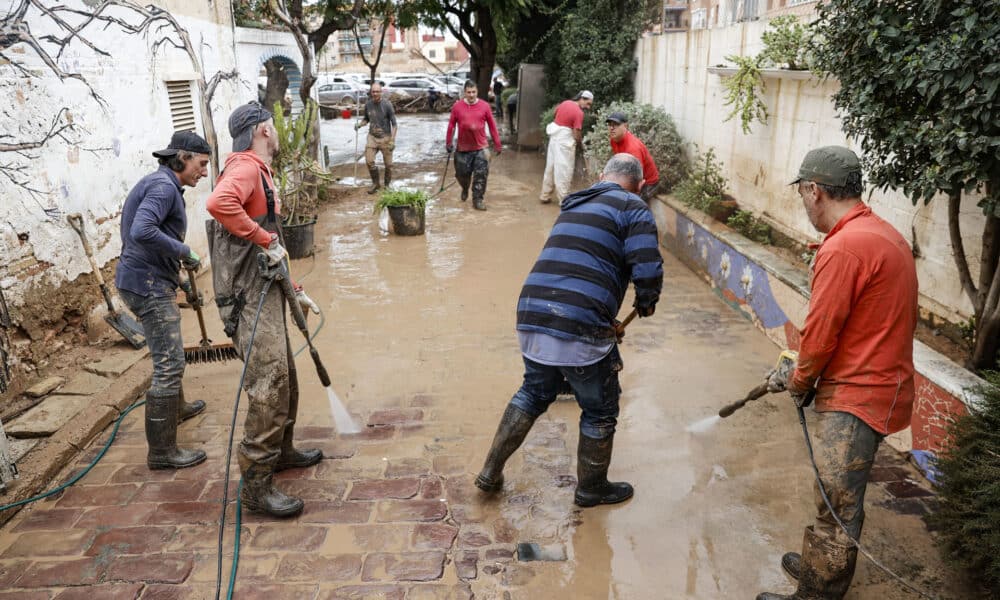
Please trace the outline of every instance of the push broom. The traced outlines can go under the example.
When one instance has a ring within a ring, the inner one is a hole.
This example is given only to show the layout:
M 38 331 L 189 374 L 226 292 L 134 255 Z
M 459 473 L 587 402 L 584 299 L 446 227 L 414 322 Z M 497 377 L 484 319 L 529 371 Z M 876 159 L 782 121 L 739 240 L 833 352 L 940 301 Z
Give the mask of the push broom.
M 197 314 L 201 333 L 201 340 L 199 344 L 194 346 L 188 346 L 184 347 L 185 360 L 187 364 L 218 362 L 240 359 L 232 343 L 214 344 L 208 336 L 202 309 L 203 300 L 197 289 L 195 274 L 192 269 L 187 269 L 191 291 L 195 302 L 191 303 Z

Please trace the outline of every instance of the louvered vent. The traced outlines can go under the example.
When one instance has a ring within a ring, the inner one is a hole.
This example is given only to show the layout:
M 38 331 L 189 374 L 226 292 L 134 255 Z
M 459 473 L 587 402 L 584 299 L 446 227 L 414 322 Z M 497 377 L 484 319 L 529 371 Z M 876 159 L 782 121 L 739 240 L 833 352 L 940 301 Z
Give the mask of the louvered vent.
M 166 83 L 174 131 L 195 131 L 196 126 L 194 109 L 192 100 L 190 80 L 182 80 L 180 81 L 167 81 Z

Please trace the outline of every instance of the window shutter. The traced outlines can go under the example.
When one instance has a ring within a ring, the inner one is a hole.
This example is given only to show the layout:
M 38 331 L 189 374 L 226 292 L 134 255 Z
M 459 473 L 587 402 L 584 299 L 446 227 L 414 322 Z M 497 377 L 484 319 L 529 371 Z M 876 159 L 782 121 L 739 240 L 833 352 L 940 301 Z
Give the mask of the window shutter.
M 167 81 L 166 84 L 173 126 L 174 131 L 196 131 L 195 113 L 192 98 L 190 81 L 186 80 L 179 81 Z

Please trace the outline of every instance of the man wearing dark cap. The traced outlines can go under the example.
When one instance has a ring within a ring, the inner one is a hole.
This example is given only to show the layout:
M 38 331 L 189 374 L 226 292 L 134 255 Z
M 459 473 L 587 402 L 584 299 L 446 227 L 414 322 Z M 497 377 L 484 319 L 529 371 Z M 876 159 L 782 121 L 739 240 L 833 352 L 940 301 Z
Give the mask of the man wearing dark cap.
M 815 399 L 816 423 L 813 432 L 816 466 L 835 515 L 831 514 L 817 487 L 815 499 L 818 514 L 814 523 L 806 528 L 801 553 L 787 552 L 780 562 L 787 573 L 799 582 L 795 594 L 760 593 L 757 600 L 840 599 L 847 593 L 855 570 L 858 541 L 864 519 L 864 495 L 878 445 L 885 436 L 909 427 L 914 393 L 913 337 L 917 320 L 917 277 L 911 248 L 894 227 L 873 213 L 861 200 L 863 189 L 860 164 L 855 153 L 844 147 L 828 146 L 808 152 L 794 181 L 811 224 L 825 236 L 812 265 L 810 305 L 801 337 L 797 366 L 790 378 L 774 372 L 769 381 L 770 392 L 788 390 L 800 407 Z
M 205 451 L 177 448 L 176 441 L 178 422 L 197 415 L 205 409 L 204 401 L 188 403 L 183 400 L 182 381 L 185 363 L 176 291 L 181 285 L 179 274 L 181 267 L 198 270 L 201 258 L 184 242 L 187 226 L 186 207 L 183 195 L 183 186 L 194 187 L 207 173 L 211 149 L 205 140 L 193 132 L 182 131 L 174 133 L 167 148 L 152 153 L 159 161 L 159 168 L 139 181 L 129 194 L 123 206 L 121 224 L 122 249 L 115 276 L 115 283 L 123 300 L 140 320 L 153 362 L 152 384 L 146 395 L 145 426 L 148 447 L 147 464 L 150 469 L 183 468 L 202 463 L 206 457 Z
M 577 146 L 582 147 L 582 129 L 585 111 L 592 106 L 594 98 L 593 93 L 584 89 L 572 99 L 565 100 L 556 107 L 553 120 L 546 128 L 548 139 L 547 157 L 540 197 L 541 203 L 550 203 L 554 194 L 557 201 L 562 201 L 569 193 L 575 167 Z
M 640 195 L 647 204 L 657 191 L 659 184 L 659 174 L 654 161 L 645 144 L 634 135 L 629 129 L 627 116 L 621 112 L 612 112 L 606 119 L 606 124 L 608 128 L 612 154 L 625 153 L 635 156 L 643 166 L 644 179 Z
M 233 153 L 228 157 L 215 189 L 207 202 L 207 209 L 214 218 L 207 226 L 213 269 L 214 291 L 225 331 L 246 363 L 244 386 L 250 401 L 238 457 L 243 479 L 241 500 L 248 509 L 281 517 L 293 516 L 303 509 L 303 500 L 283 493 L 274 486 L 273 476 L 276 471 L 312 466 L 323 458 L 319 449 L 300 450 L 293 446 L 293 429 L 298 407 L 297 376 L 286 327 L 285 299 L 278 285 L 271 285 L 264 299 L 250 353 L 249 345 L 264 280 L 259 273 L 257 255 L 264 253 L 271 267 L 286 260 L 281 223 L 281 204 L 275 193 L 271 163 L 278 149 L 278 140 L 271 114 L 257 102 L 238 107 L 229 118 L 229 130 L 233 140 Z M 296 297 L 302 308 L 318 314 L 320 308 L 296 285 Z

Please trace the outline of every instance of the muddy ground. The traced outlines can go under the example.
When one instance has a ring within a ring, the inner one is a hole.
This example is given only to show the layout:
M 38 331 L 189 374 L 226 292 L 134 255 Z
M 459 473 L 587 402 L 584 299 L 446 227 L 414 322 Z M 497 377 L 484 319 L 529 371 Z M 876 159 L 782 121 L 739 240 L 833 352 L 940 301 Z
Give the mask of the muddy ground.
M 486 213 L 458 200 L 458 186 L 447 189 L 427 209 L 427 235 L 407 239 L 380 233 L 363 187 L 347 187 L 339 200 L 324 209 L 316 229 L 316 256 L 294 262 L 293 274 L 324 311 L 316 342 L 338 394 L 366 429 L 359 437 L 335 433 L 326 395 L 304 353 L 297 361 L 302 391 L 298 437 L 325 449 L 327 457 L 319 467 L 282 473 L 282 483 L 306 497 L 306 512 L 288 523 L 247 516 L 237 598 L 372 598 L 587 599 L 752 598 L 759 590 L 791 591 L 778 563 L 782 552 L 798 548 L 812 512 L 812 479 L 794 410 L 787 396 L 762 398 L 702 435 L 687 434 L 684 427 L 715 412 L 760 382 L 779 350 L 674 258 L 666 256 L 664 293 L 655 316 L 631 324 L 622 347 L 622 411 L 610 475 L 634 483 L 637 496 L 623 505 L 580 510 L 572 504 L 579 409 L 569 400 L 559 401 L 543 416 L 509 464 L 503 494 L 485 498 L 472 485 L 504 407 L 520 382 L 523 367 L 514 330 L 516 298 L 559 209 L 537 203 L 543 163 L 537 152 L 506 152 L 492 161 Z M 25 510 L 0 531 L 0 579 L 11 590 L 43 589 L 51 598 L 69 585 L 134 586 L 137 596 L 212 598 L 216 511 L 239 363 L 188 366 L 186 394 L 209 401 L 208 413 L 182 426 L 182 442 L 207 449 L 208 463 L 187 471 L 149 473 L 142 465 L 144 447 L 140 410 L 126 418 L 121 440 L 79 488 Z M 886 484 L 871 484 L 863 541 L 889 566 L 943 598 L 970 598 L 959 577 L 943 566 L 919 514 L 924 503 L 901 503 Z M 397 170 L 398 182 L 439 190 L 444 121 L 415 116 L 413 148 L 400 135 L 400 155 L 412 151 L 413 161 Z M 901 600 L 912 597 L 862 560 L 849 599 Z M 511 559 L 516 543 L 536 542 L 562 560 L 526 563 Z M 879 464 L 917 482 L 916 471 L 885 448 Z M 87 577 L 73 583 L 55 573 L 64 561 Z M 197 322 L 185 313 L 185 337 L 197 340 Z M 208 311 L 215 341 L 224 339 L 214 310 Z M 437 546 L 418 536 L 436 526 Z M 341 165 L 337 174 L 352 177 L 352 166 Z M 50 533 L 55 549 L 38 542 Z M 301 346 L 301 335 L 292 332 L 293 347 Z

